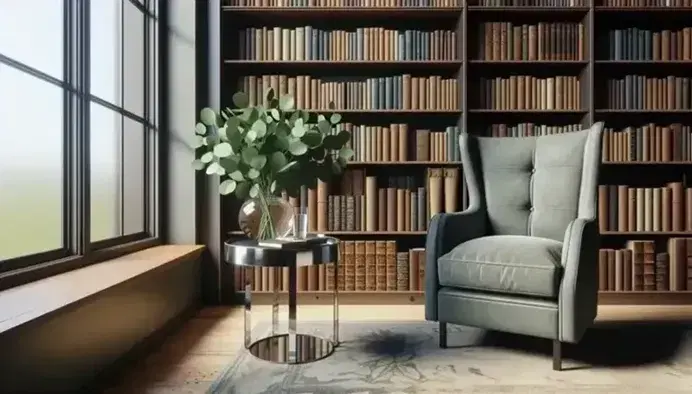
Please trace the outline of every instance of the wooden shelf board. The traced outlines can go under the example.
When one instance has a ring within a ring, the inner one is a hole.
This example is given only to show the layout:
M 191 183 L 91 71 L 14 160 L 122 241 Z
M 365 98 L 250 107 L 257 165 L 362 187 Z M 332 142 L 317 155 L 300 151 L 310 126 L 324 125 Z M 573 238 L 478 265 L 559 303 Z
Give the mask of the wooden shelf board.
M 337 112 L 342 114 L 345 113 L 378 114 L 447 114 L 459 114 L 463 111 L 459 110 L 445 110 L 447 109 L 432 110 L 401 109 L 364 110 L 354 109 L 330 109 L 305 109 L 306 111 L 315 112 Z
M 679 65 L 692 65 L 692 60 L 629 60 L 595 60 L 594 63 L 598 65 L 660 65 L 664 64 Z
M 668 162 L 646 161 L 625 161 L 621 162 L 617 161 L 605 161 L 601 163 L 604 165 L 692 165 L 692 161 L 672 161 Z
M 348 162 L 349 166 L 353 165 L 358 166 L 366 165 L 373 166 L 389 166 L 393 165 L 398 166 L 423 165 L 439 166 L 456 165 L 460 165 L 463 163 L 459 161 L 436 162 L 434 161 L 412 161 L 390 162 L 364 161 L 352 161 Z
M 630 232 L 608 231 L 601 231 L 600 234 L 603 235 L 627 235 L 631 236 L 640 235 L 648 235 L 652 236 L 656 235 L 665 236 L 667 235 L 672 236 L 687 236 L 692 235 L 692 231 L 646 231 Z
M 594 113 L 601 114 L 692 114 L 692 109 L 666 110 L 640 110 L 616 109 L 596 109 Z
M 359 235 L 366 236 L 389 235 L 423 235 L 427 234 L 427 231 L 320 231 L 316 233 L 327 235 Z M 232 235 L 244 235 L 243 231 L 234 230 L 234 231 L 227 232 Z
M 598 292 L 599 305 L 692 305 L 692 291 L 668 292 L 609 292 Z M 339 291 L 339 301 L 341 305 L 348 304 L 420 304 L 424 303 L 425 296 L 423 291 Z M 302 291 L 297 293 L 298 304 L 333 304 L 332 291 Z M 252 292 L 252 304 L 270 304 L 274 296 L 272 292 Z M 288 294 L 280 291 L 279 296 L 280 302 L 286 303 Z M 241 297 L 242 292 L 238 292 L 236 296 Z
M 604 305 L 614 304 L 621 305 L 677 305 L 692 304 L 692 291 L 631 291 L 625 292 L 607 291 L 603 291 L 599 293 L 599 304 Z
M 506 110 L 484 109 L 469 109 L 468 113 L 493 114 L 501 114 L 505 113 L 510 114 L 584 114 L 588 112 L 588 110 L 542 110 L 538 109 L 534 110 Z
M 555 65 L 553 66 L 566 65 L 588 65 L 588 60 L 485 60 L 476 59 L 472 60 L 468 60 L 470 64 L 485 65 L 535 65 L 548 66 Z
M 495 12 L 499 11 L 506 12 L 548 12 L 571 13 L 580 13 L 587 12 L 591 9 L 588 7 L 558 7 L 536 6 L 468 6 L 468 10 L 471 12 Z
M 422 18 L 433 17 L 438 18 L 446 16 L 451 18 L 458 17 L 463 10 L 463 7 L 251 7 L 223 6 L 221 10 L 237 15 L 259 15 L 287 17 L 310 16 L 326 16 L 333 17 L 336 13 L 340 17 L 347 17 L 347 16 L 359 18 L 365 16 L 381 16 L 389 18 L 394 17 L 409 17 Z
M 347 66 L 356 65 L 368 66 L 379 65 L 408 65 L 435 66 L 449 66 L 462 65 L 462 60 L 424 60 L 426 61 L 410 60 L 372 61 L 348 60 L 337 61 L 327 60 L 281 61 L 267 60 L 224 60 L 224 63 L 234 65 L 267 65 L 276 66 L 289 65 L 304 66 L 317 65 L 321 66 L 328 65 L 343 65 Z
M 596 12 L 671 12 L 692 11 L 692 8 L 688 7 L 617 7 L 599 6 L 595 6 L 594 8 Z

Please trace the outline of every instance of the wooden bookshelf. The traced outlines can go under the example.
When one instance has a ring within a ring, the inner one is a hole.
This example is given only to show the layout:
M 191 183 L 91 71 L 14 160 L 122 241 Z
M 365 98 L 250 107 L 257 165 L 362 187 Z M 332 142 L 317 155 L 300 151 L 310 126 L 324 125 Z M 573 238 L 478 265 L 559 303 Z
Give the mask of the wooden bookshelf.
M 449 128 L 498 137 L 567 132 L 605 120 L 609 147 L 604 148 L 601 185 L 626 185 L 632 188 L 659 188 L 676 181 L 686 190 L 692 171 L 692 82 L 683 80 L 666 88 L 664 81 L 670 75 L 683 78 L 692 59 L 692 0 L 661 1 L 658 7 L 623 7 L 626 3 L 640 4 L 634 0 L 563 0 L 559 1 L 493 0 L 353 0 L 237 0 L 224 2 L 222 9 L 222 84 L 240 89 L 250 86 L 245 78 L 265 75 L 306 76 L 326 80 L 396 77 L 400 76 L 454 78 L 456 108 L 429 106 L 418 109 L 401 102 L 416 94 L 402 84 L 399 98 L 391 98 L 394 104 L 366 108 L 350 101 L 339 111 L 356 132 L 360 126 L 391 130 L 394 124 L 406 124 L 406 144 L 394 158 L 395 147 L 390 153 L 374 152 L 393 140 L 382 137 L 348 166 L 362 178 L 375 177 L 376 196 L 380 198 L 392 179 L 415 178 L 415 186 L 403 186 L 409 190 L 425 189 L 426 213 L 430 215 L 430 170 L 443 174 L 461 163 L 449 154 L 450 137 L 429 147 L 427 156 L 417 152 L 417 130 L 444 132 Z M 378 216 L 379 203 L 370 224 L 359 223 L 359 229 L 334 229 L 325 222 L 310 230 L 335 236 L 345 241 L 365 243 L 395 241 L 398 254 L 423 248 L 427 229 L 392 222 L 402 218 L 400 211 Z M 657 218 L 657 228 L 642 227 L 639 231 L 601 230 L 603 249 L 623 249 L 627 241 L 653 241 L 655 254 L 666 253 L 668 238 L 692 238 L 691 209 L 683 200 L 684 228 L 664 228 Z M 357 29 L 378 27 L 390 37 L 399 37 L 391 31 L 411 30 L 414 25 L 421 31 L 441 30 L 455 33 L 452 51 L 445 47 L 397 48 L 382 36 L 369 43 L 377 49 L 359 49 Z M 600 304 L 692 304 L 692 272 L 684 290 L 600 291 Z M 349 31 L 352 36 L 332 36 L 341 47 L 331 47 L 329 53 L 308 54 L 304 43 L 299 50 L 289 41 L 274 41 L 280 45 L 289 43 L 289 53 L 263 40 L 277 27 L 292 40 L 306 25 L 319 32 Z M 541 89 L 553 89 L 553 101 L 535 99 L 532 106 L 517 98 L 503 98 L 501 107 L 495 105 L 499 99 L 484 97 L 484 81 L 502 84 L 490 91 L 516 92 L 520 76 Z M 422 291 L 415 289 L 382 291 L 344 289 L 340 292 L 364 299 L 376 298 L 395 303 L 422 302 Z M 642 53 L 622 51 L 624 44 L 614 44 L 615 30 L 640 29 L 638 33 L 646 42 L 636 44 Z M 638 103 L 627 102 L 637 95 L 617 81 L 631 74 L 647 78 L 637 92 L 655 96 Z M 463 209 L 467 203 L 461 171 L 451 185 L 458 185 L 458 192 L 448 208 L 441 198 L 437 209 Z M 349 193 L 365 193 L 363 184 L 359 190 L 336 181 L 328 186 L 330 195 L 348 197 Z M 644 134 L 653 139 L 650 156 L 626 147 L 642 143 Z M 659 133 L 675 135 L 676 147 L 662 151 Z M 225 216 L 224 230 L 232 236 L 240 236 L 232 214 Z M 247 40 L 248 31 L 265 27 L 261 50 L 247 46 L 257 44 L 257 35 Z M 557 76 L 574 85 L 560 95 L 564 102 L 557 102 Z M 664 31 L 668 45 L 674 32 L 677 49 L 683 49 L 679 57 L 673 49 L 662 52 Z M 670 103 L 650 86 L 679 91 Z M 313 300 L 323 299 L 324 289 L 303 291 L 301 297 Z M 229 103 L 233 89 L 223 89 L 222 103 Z M 431 52 L 436 59 L 417 55 L 415 49 Z M 526 36 L 526 40 L 506 37 L 516 31 Z M 692 271 L 692 252 L 688 252 L 688 271 Z M 257 290 L 259 297 L 271 297 L 271 293 Z M 538 32 L 547 42 L 537 44 Z M 306 201 L 316 201 L 316 195 L 305 196 Z M 658 56 L 644 44 L 653 48 L 655 39 Z M 518 50 L 509 47 L 517 42 L 523 47 Z M 429 157 L 437 149 L 437 160 Z M 363 145 L 354 145 L 357 154 Z M 233 206 L 224 210 L 235 213 Z

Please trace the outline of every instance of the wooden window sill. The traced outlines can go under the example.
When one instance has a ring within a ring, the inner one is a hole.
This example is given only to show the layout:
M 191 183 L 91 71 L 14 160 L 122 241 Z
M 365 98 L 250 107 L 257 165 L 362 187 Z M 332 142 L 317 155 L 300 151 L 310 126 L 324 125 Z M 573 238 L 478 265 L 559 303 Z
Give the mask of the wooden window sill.
M 106 261 L 5 290 L 0 292 L 0 334 L 11 329 L 86 299 L 100 292 L 159 268 L 187 260 L 199 258 L 205 246 L 195 245 L 165 245 L 154 247 Z

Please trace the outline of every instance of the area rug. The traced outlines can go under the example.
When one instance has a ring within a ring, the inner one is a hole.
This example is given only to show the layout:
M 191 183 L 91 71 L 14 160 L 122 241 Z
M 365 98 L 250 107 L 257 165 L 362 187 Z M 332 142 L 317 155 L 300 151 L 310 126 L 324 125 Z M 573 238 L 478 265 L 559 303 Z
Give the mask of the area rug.
M 450 326 L 448 335 L 450 348 L 439 349 L 437 325 L 425 322 L 344 322 L 340 325 L 342 343 L 330 357 L 317 362 L 299 365 L 281 365 L 260 360 L 243 350 L 211 387 L 208 393 L 221 394 L 369 394 L 484 393 L 492 394 L 509 393 L 545 394 L 600 393 L 618 394 L 643 393 L 687 393 L 692 387 L 692 354 L 686 350 L 667 359 L 650 361 L 640 365 L 609 365 L 602 366 L 586 365 L 574 360 L 565 360 L 566 371 L 553 372 L 549 353 L 550 341 L 544 341 L 546 346 L 516 346 L 487 338 L 488 334 L 478 329 L 460 326 Z M 332 326 L 319 321 L 301 325 L 301 331 L 328 337 Z M 269 329 L 265 323 L 255 328 L 255 332 L 265 332 Z

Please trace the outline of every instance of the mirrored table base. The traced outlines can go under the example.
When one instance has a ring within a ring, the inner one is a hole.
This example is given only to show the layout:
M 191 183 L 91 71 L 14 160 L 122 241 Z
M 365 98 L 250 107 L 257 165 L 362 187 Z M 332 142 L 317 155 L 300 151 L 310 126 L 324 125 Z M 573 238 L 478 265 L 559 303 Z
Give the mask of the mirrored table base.
M 281 334 L 260 339 L 254 342 L 248 347 L 248 351 L 254 356 L 266 361 L 287 364 L 287 363 L 296 364 L 314 362 L 329 356 L 334 352 L 335 347 L 332 341 L 315 336 L 304 334 L 295 334 L 295 355 L 290 354 L 291 347 L 289 334 Z

